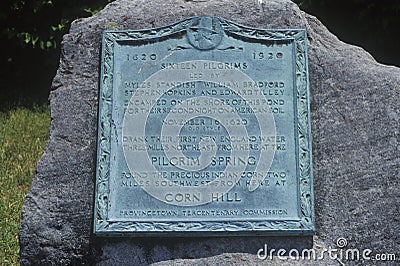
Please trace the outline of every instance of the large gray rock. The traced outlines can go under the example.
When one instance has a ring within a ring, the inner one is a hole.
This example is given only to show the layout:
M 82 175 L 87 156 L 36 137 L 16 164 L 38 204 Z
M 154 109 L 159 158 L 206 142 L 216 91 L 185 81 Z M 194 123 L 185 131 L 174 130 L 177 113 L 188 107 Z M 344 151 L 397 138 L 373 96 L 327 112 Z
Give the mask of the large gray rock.
M 267 243 L 269 248 L 301 249 L 314 247 L 317 252 L 321 252 L 326 248 L 336 248 L 336 241 L 340 236 L 348 240 L 347 248 L 370 249 L 375 253 L 395 253 L 399 251 L 400 214 L 400 69 L 379 64 L 363 49 L 343 43 L 333 35 L 315 18 L 300 11 L 295 4 L 287 0 L 258 1 L 254 0 L 229 1 L 225 0 L 194 1 L 186 0 L 121 0 L 112 3 L 94 17 L 76 20 L 71 26 L 70 33 L 64 36 L 59 69 L 54 80 L 50 98 L 52 119 L 49 139 L 42 158 L 37 167 L 34 181 L 25 202 L 20 233 L 21 261 L 22 265 L 65 265 L 72 264 L 135 265 L 147 264 L 164 265 L 250 265 L 271 263 L 268 259 L 264 261 L 258 259 L 255 253 Z M 204 14 L 223 17 L 242 24 L 262 28 L 306 28 L 309 36 L 309 61 L 315 192 L 316 233 L 314 237 L 245 237 L 223 238 L 96 238 L 91 235 L 95 168 L 97 112 L 101 35 L 104 29 L 137 29 L 161 26 L 189 17 Z M 277 265 L 340 264 L 340 260 L 328 259 L 326 253 L 324 261 L 284 260 L 275 259 L 272 263 Z

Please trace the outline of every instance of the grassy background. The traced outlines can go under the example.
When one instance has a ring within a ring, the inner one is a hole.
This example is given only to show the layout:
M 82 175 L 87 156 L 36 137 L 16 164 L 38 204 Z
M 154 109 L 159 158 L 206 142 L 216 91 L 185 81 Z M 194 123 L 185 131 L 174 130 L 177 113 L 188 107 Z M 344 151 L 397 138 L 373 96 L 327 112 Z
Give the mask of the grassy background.
M 20 226 L 22 206 L 25 196 L 29 189 L 34 173 L 35 166 L 41 155 L 48 136 L 50 121 L 50 111 L 48 106 L 34 107 L 33 109 L 17 108 L 7 111 L 0 112 L 0 235 L 0 265 L 19 265 L 19 254 L 18 231 Z

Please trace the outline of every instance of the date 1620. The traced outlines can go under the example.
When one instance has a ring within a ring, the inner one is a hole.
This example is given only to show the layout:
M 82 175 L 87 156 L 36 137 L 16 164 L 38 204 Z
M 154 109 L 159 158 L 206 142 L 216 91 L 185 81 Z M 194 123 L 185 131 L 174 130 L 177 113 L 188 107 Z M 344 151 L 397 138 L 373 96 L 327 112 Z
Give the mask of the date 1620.
M 153 53 L 154 54 L 149 54 L 143 53 L 141 54 L 127 54 L 127 61 L 146 61 L 150 60 L 152 61 L 157 60 L 157 55 Z

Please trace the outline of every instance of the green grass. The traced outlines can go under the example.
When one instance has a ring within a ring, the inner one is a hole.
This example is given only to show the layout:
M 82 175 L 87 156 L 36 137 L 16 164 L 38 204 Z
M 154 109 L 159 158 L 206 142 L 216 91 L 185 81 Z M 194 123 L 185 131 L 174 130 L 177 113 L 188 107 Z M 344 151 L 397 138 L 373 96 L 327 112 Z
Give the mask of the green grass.
M 0 235 L 0 265 L 19 265 L 19 254 L 18 231 L 20 226 L 21 214 L 24 198 L 29 189 L 34 173 L 34 169 L 36 164 L 40 158 L 48 136 L 50 122 L 49 107 L 36 107 L 32 109 L 19 108 L 15 108 L 9 111 L 0 112 Z

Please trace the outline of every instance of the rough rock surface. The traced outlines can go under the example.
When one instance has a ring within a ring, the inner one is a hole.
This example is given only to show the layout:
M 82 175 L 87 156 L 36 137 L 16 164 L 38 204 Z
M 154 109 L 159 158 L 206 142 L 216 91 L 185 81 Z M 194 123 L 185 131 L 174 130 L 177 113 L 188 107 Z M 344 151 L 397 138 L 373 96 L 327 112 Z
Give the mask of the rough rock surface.
M 110 4 L 94 17 L 76 20 L 71 26 L 70 33 L 64 36 L 59 69 L 54 80 L 50 97 L 52 119 L 49 139 L 42 158 L 37 167 L 34 181 L 25 202 L 20 237 L 22 265 L 59 265 L 82 264 L 117 265 L 217 265 L 250 265 L 271 264 L 270 260 L 260 261 L 255 254 L 266 242 L 269 248 L 301 249 L 314 247 L 317 252 L 329 247 L 336 248 L 336 241 L 340 236 L 348 240 L 347 248 L 370 249 L 375 253 L 395 253 L 399 251 L 400 241 L 400 82 L 400 69 L 379 64 L 363 49 L 343 43 L 333 35 L 315 18 L 300 11 L 295 4 L 287 0 L 272 0 L 268 1 L 244 0 L 239 1 L 217 0 L 194 1 L 188 0 L 120 0 Z M 306 28 L 309 36 L 309 64 L 312 118 L 316 232 L 315 237 L 245 237 L 223 238 L 96 238 L 91 236 L 95 167 L 98 88 L 100 58 L 101 32 L 106 29 L 136 29 L 162 26 L 190 16 L 203 14 L 223 17 L 242 24 L 262 28 Z M 342 261 L 329 259 L 326 253 L 324 261 L 284 260 L 274 259 L 273 265 L 338 265 Z

